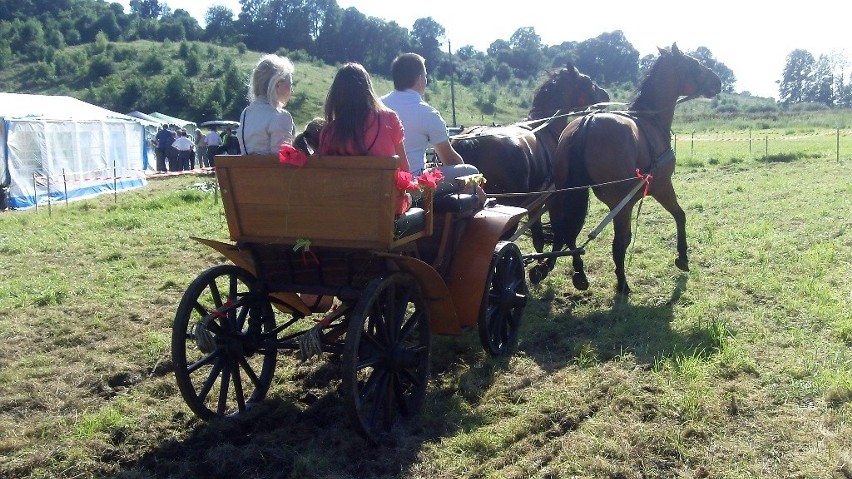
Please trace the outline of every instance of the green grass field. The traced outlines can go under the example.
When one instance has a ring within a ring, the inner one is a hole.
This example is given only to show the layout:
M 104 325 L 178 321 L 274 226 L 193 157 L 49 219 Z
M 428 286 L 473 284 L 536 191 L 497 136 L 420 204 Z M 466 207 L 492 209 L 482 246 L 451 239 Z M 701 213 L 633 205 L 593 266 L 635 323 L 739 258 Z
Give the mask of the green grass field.
M 674 222 L 651 198 L 643 204 L 626 267 L 633 294 L 626 300 L 614 296 L 609 228 L 588 246 L 585 260 L 592 287 L 579 293 L 570 284 L 570 261 L 564 258 L 543 284 L 532 286 L 517 350 L 509 358 L 493 361 L 483 351 L 475 334 L 434 338 L 431 380 L 424 411 L 395 446 L 371 447 L 359 438 L 344 411 L 336 362 L 316 359 L 303 363 L 282 352 L 269 398 L 247 418 L 206 424 L 193 416 L 180 397 L 170 368 L 170 326 L 183 291 L 197 274 L 225 259 L 188 236 L 228 241 L 224 217 L 211 187 L 212 177 L 188 176 L 156 180 L 139 190 L 46 209 L 0 213 L 0 477 L 7 478 L 422 478 L 852 478 L 852 183 L 849 171 L 852 147 L 848 130 L 841 130 L 839 162 L 834 127 L 805 132 L 797 128 L 778 129 L 768 155 L 756 147 L 749 155 L 746 142 L 720 139 L 747 137 L 749 129 L 697 132 L 693 150 L 685 132 L 678 132 L 678 169 L 674 183 L 687 216 L 692 270 L 686 274 L 674 268 Z M 586 232 L 607 213 L 594 198 Z M 753 129 L 758 145 L 769 130 Z M 520 240 L 521 251 L 533 250 L 526 239 Z

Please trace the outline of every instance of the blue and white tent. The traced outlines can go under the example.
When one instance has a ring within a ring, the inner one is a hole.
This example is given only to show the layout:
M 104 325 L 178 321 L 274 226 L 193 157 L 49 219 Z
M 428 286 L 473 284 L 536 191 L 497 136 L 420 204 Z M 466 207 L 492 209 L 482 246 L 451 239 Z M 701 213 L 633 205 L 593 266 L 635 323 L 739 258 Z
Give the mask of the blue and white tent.
M 145 175 L 149 169 L 146 137 L 144 125 L 132 117 L 108 110 L 71 97 L 5 93 L 0 92 L 0 183 L 10 208 L 26 208 L 45 203 L 88 198 L 102 193 L 139 187 L 146 184 Z

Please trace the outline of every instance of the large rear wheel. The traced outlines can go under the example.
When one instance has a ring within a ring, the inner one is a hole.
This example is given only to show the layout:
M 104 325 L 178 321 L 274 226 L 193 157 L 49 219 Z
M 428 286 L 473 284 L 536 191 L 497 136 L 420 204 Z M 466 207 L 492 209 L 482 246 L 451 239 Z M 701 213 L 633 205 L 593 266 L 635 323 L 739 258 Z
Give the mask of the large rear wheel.
M 385 277 L 372 280 L 362 294 L 350 316 L 343 357 L 342 391 L 351 416 L 362 433 L 371 441 L 378 442 L 389 432 L 400 417 L 408 418 L 420 411 L 425 394 L 429 373 L 431 338 L 428 308 L 416 279 L 408 273 L 397 272 Z
M 219 265 L 204 271 L 188 287 L 179 305 L 172 330 L 172 356 L 177 384 L 185 401 L 193 412 L 202 419 L 208 420 L 218 416 L 230 416 L 246 410 L 266 396 L 272 380 L 277 358 L 277 350 L 274 346 L 276 320 L 268 296 L 260 296 L 253 289 L 257 281 L 248 271 L 232 265 Z

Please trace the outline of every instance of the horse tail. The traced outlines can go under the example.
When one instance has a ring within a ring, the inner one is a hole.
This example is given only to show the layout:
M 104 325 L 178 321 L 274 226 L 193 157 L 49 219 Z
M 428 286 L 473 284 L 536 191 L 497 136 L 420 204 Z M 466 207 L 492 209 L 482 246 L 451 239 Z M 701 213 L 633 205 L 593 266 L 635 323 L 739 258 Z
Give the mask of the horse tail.
M 567 152 L 565 147 L 566 143 L 561 141 L 557 149 L 557 158 L 566 156 L 568 172 L 563 184 L 564 190 L 558 193 L 555 219 L 551 218 L 554 237 L 554 247 L 566 244 L 573 247 L 587 217 L 589 208 L 589 188 L 591 181 L 586 167 L 585 152 L 589 126 L 593 120 L 593 113 L 582 117 L 578 126 L 567 138 Z

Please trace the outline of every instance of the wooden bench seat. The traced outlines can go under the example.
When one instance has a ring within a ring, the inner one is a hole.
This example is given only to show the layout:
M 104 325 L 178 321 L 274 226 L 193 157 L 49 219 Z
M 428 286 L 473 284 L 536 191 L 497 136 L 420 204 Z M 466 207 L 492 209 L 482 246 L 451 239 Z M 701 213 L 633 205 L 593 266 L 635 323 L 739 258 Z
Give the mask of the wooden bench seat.
M 395 214 L 397 157 L 311 156 L 303 167 L 281 164 L 275 155 L 260 155 L 238 156 L 222 155 L 215 158 L 216 171 L 231 239 L 235 242 L 296 244 L 305 239 L 313 246 L 322 247 L 389 250 L 432 233 L 432 200 L 429 192 L 419 206 L 422 211 L 412 210 L 398 223 Z

